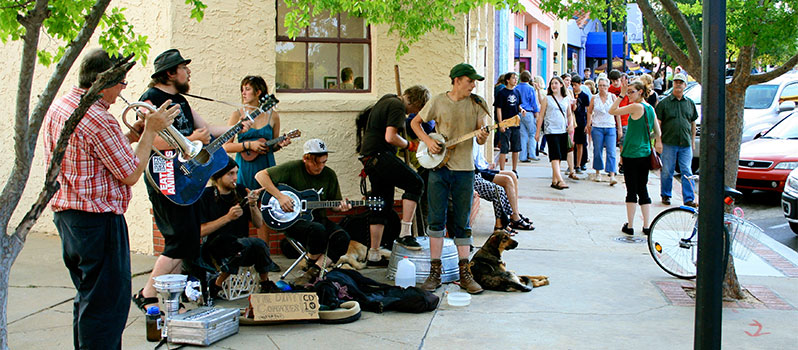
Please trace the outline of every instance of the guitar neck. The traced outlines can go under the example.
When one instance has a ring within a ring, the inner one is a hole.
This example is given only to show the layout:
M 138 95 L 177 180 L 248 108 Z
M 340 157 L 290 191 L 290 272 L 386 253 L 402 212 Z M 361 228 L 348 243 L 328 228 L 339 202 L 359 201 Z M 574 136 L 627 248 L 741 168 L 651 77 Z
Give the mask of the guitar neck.
M 288 137 L 285 135 L 278 137 L 267 141 L 265 146 L 268 148 L 269 147 L 271 147 L 285 140 Z
M 217 150 L 225 143 L 232 138 L 242 130 L 244 121 L 255 121 L 253 120 L 263 112 L 260 108 L 256 108 L 251 112 L 247 114 L 247 118 L 240 121 L 226 132 L 217 138 L 207 146 L 205 147 L 209 153 L 213 154 Z
M 482 130 L 480 129 L 471 132 L 454 139 L 450 140 L 445 143 L 445 147 L 448 148 L 455 145 L 463 142 L 473 138 L 475 136 Z M 495 124 L 491 126 L 487 126 L 487 131 L 491 131 L 494 130 L 499 127 L 499 124 Z
M 325 208 L 334 208 L 339 206 L 341 202 L 339 201 L 308 201 L 307 206 L 308 210 L 311 210 Z M 366 206 L 368 204 L 366 200 L 349 200 L 348 203 L 354 207 L 362 206 Z

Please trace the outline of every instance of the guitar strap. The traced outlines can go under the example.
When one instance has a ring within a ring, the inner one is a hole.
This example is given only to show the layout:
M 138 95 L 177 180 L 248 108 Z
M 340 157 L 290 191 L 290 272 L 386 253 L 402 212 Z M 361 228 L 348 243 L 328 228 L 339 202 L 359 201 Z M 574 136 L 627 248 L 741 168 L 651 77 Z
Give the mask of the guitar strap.
M 482 99 L 477 95 L 472 93 L 471 95 L 472 101 L 478 105 L 486 112 L 487 116 L 490 116 L 490 112 L 487 109 L 482 103 Z

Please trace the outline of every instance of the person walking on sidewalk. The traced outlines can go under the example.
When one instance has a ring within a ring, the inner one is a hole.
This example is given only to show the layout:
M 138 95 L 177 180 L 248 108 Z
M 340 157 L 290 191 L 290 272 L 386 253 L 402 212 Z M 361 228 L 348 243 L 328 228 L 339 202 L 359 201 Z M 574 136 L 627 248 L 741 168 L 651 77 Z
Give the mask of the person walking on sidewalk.
M 656 117 L 653 107 L 645 102 L 645 97 L 648 93 L 648 87 L 642 82 L 637 80 L 627 87 L 625 83 L 623 84 L 620 98 L 615 100 L 609 110 L 610 114 L 616 115 L 629 114 L 627 134 L 624 140 L 624 147 L 621 155 L 626 165 L 625 180 L 627 192 L 625 201 L 626 203 L 627 221 L 620 230 L 626 234 L 633 235 L 634 231 L 633 227 L 636 209 L 635 202 L 639 204 L 643 218 L 642 232 L 647 235 L 650 231 L 650 211 L 651 201 L 647 189 L 648 175 L 650 168 L 650 161 L 649 156 L 652 150 L 651 131 L 655 139 L 659 139 L 660 133 L 659 125 L 654 121 Z M 630 104 L 623 107 L 618 107 L 623 97 L 628 97 Z
M 541 106 L 541 110 L 545 114 L 537 122 L 537 126 L 536 139 L 539 140 L 542 132 L 548 140 L 549 150 L 548 155 L 551 163 L 552 175 L 552 180 L 551 187 L 560 190 L 569 188 L 562 177 L 560 169 L 560 162 L 567 159 L 569 147 L 568 133 L 574 130 L 573 114 L 570 108 L 571 104 L 570 100 L 567 96 L 567 91 L 562 79 L 556 76 L 550 80 L 547 95 L 542 101 Z
M 693 156 L 692 150 L 695 143 L 697 112 L 695 104 L 690 98 L 683 97 L 687 79 L 684 74 L 676 74 L 673 79 L 673 89 L 672 94 L 660 101 L 656 108 L 657 118 L 662 131 L 662 139 L 661 199 L 663 204 L 669 205 L 672 194 L 673 175 L 676 164 L 678 164 L 682 178 L 682 187 L 683 203 L 687 206 L 696 207 L 695 196 L 692 186 L 684 186 L 688 177 L 692 176 L 691 167 Z
M 429 237 L 431 263 L 430 274 L 420 288 L 431 292 L 441 285 L 443 236 L 447 218 L 447 204 L 451 196 L 453 206 L 452 217 L 454 221 L 450 232 L 455 238 L 459 259 L 460 286 L 472 294 L 480 293 L 484 290 L 474 279 L 469 266 L 470 247 L 473 242 L 469 219 L 469 215 L 474 193 L 474 163 L 472 158 L 473 138 L 447 150 L 451 155 L 447 164 L 439 169 L 430 170 L 427 189 L 429 208 L 427 233 Z M 455 137 L 477 130 L 481 130 L 476 136 L 477 144 L 483 145 L 490 134 L 482 128 L 487 121 L 483 117 L 489 114 L 487 105 L 482 98 L 470 93 L 475 87 L 475 80 L 485 80 L 470 64 L 462 63 L 454 66 L 450 71 L 452 87 L 450 91 L 434 96 L 411 122 L 411 128 L 415 133 L 427 146 L 430 152 L 436 154 L 445 150 L 423 130 L 421 123 L 435 120 L 439 133 Z
M 536 95 L 538 106 L 542 106 L 542 102 L 546 97 L 546 84 L 544 78 L 541 76 L 535 76 L 532 81 L 532 85 L 536 93 Z M 544 155 L 548 155 L 545 151 L 546 139 L 544 134 L 540 140 L 535 139 L 537 144 L 537 148 L 535 151 L 535 155 L 539 157 L 541 153 Z M 537 123 L 537 121 L 544 117 L 540 112 L 545 113 L 545 110 L 540 110 L 536 119 L 536 127 L 535 134 L 540 130 Z M 532 136 L 534 139 L 534 134 Z
M 587 136 L 586 132 L 587 120 L 587 109 L 590 104 L 590 97 L 586 88 L 583 87 L 581 77 L 575 74 L 571 79 L 571 84 L 575 99 L 576 102 L 574 111 L 575 123 L 575 128 L 573 141 L 575 150 L 575 164 L 576 172 L 581 174 L 583 170 L 582 165 L 583 153 L 586 153 L 587 149 Z
M 157 111 L 147 116 L 144 122 L 137 122 L 139 137 L 123 134 L 117 119 L 107 111 L 127 84 L 123 79 L 101 90 L 102 97 L 91 105 L 76 127 L 64 151 L 63 164 L 57 177 L 60 187 L 49 203 L 54 213 L 54 222 L 61 239 L 63 259 L 77 292 L 73 302 L 73 344 L 75 349 L 121 349 L 122 334 L 125 328 L 130 307 L 129 293 L 131 288 L 130 254 L 127 224 L 124 216 L 132 195 L 131 186 L 137 182 L 146 167 L 156 133 L 170 126 L 179 112 L 179 107 L 164 108 L 171 105 L 171 100 L 165 101 Z M 42 123 L 45 161 L 50 163 L 63 127 L 99 74 L 113 67 L 114 63 L 107 53 L 99 48 L 86 54 L 81 63 L 78 75 L 79 85 L 51 105 Z M 129 145 L 138 142 L 135 152 Z
M 514 71 L 506 74 L 505 78 L 507 82 L 506 87 L 498 92 L 494 104 L 496 108 L 497 120 L 500 124 L 503 120 L 511 119 L 518 114 L 521 118 L 526 118 L 526 111 L 521 108 L 521 95 L 519 91 L 515 89 L 518 82 L 518 76 Z M 498 161 L 499 169 L 504 170 L 506 154 L 511 153 L 512 165 L 512 171 L 517 174 L 517 166 L 519 159 L 519 154 L 522 148 L 521 143 L 521 133 L 520 126 L 514 126 L 506 128 L 499 127 L 500 143 L 500 151 Z
M 616 167 L 616 145 L 620 140 L 622 133 L 620 116 L 614 116 L 609 113 L 609 109 L 617 98 L 612 94 L 608 92 L 609 84 L 609 80 L 605 77 L 599 77 L 598 82 L 599 92 L 591 101 L 588 111 L 588 118 L 587 122 L 586 133 L 591 135 L 593 143 L 593 168 L 596 174 L 591 174 L 592 180 L 599 182 L 601 178 L 600 171 L 604 170 L 609 173 L 611 186 L 617 184 L 615 177 Z M 602 155 L 602 150 L 606 155 L 606 164 L 604 161 Z
M 537 145 L 535 138 L 537 118 L 540 110 L 537 95 L 536 89 L 530 84 L 531 76 L 530 72 L 525 70 L 520 75 L 520 83 L 516 86 L 515 90 L 519 92 L 521 97 L 521 108 L 527 113 L 521 117 L 520 131 L 521 147 L 519 158 L 519 162 L 529 162 L 532 160 L 538 161 L 539 159 L 536 153 Z
M 398 147 L 412 151 L 416 150 L 418 142 L 413 143 L 400 136 L 405 127 L 405 117 L 407 113 L 417 113 L 430 98 L 429 90 L 423 86 L 415 85 L 405 90 L 402 96 L 391 94 L 383 96 L 373 107 L 364 131 L 361 152 L 361 160 L 372 187 L 372 195 L 383 199 L 383 207 L 379 210 L 371 211 L 369 215 L 370 247 L 367 256 L 367 265 L 378 267 L 388 266 L 388 260 L 380 255 L 379 250 L 386 222 L 393 207 L 395 186 L 405 191 L 402 197 L 402 211 L 401 232 L 395 242 L 409 250 L 422 250 L 412 233 L 412 224 L 416 208 L 423 191 L 424 184 L 420 175 L 396 156 Z

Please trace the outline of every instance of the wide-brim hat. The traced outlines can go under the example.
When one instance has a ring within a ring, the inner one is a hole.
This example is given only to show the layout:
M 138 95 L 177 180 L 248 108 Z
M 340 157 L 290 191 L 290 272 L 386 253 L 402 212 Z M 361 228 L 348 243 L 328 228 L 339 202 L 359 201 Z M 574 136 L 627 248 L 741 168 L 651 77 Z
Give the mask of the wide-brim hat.
M 170 49 L 165 51 L 157 56 L 154 62 L 154 66 L 155 70 L 151 77 L 153 78 L 160 73 L 170 69 L 179 65 L 180 64 L 185 63 L 187 64 L 191 62 L 191 59 L 184 59 L 177 49 Z

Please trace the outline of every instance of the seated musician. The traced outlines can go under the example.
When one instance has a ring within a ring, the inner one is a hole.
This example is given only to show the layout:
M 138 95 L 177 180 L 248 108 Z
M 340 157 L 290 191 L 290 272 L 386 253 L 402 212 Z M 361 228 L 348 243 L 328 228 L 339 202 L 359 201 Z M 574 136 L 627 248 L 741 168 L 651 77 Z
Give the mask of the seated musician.
M 331 151 L 327 149 L 326 145 L 321 139 L 310 139 L 303 146 L 304 153 L 302 159 L 291 161 L 259 171 L 255 177 L 258 182 L 265 190 L 279 201 L 281 209 L 286 212 L 290 212 L 301 209 L 296 207 L 291 199 L 277 189 L 276 184 L 284 184 L 292 187 L 298 191 L 313 189 L 319 192 L 320 200 L 341 200 L 340 205 L 332 210 L 340 212 L 349 211 L 352 207 L 348 202 L 342 198 L 337 177 L 333 170 L 325 166 Z M 349 234 L 338 225 L 326 217 L 325 209 L 316 209 L 313 213 L 313 222 L 301 218 L 286 230 L 285 235 L 303 244 L 307 251 L 309 260 L 316 260 L 305 273 L 292 283 L 297 286 L 302 286 L 314 282 L 319 276 L 322 269 L 335 262 L 347 251 L 350 239 Z
M 268 278 L 269 267 L 272 263 L 267 244 L 262 239 L 248 236 L 250 222 L 257 228 L 263 226 L 263 220 L 257 204 L 259 191 L 249 191 L 243 184 L 237 184 L 238 167 L 234 159 L 229 159 L 227 166 L 211 176 L 212 186 L 206 188 L 199 202 L 200 207 L 201 237 L 207 237 L 202 249 L 204 259 L 215 266 L 222 272 L 210 286 L 211 297 L 217 297 L 223 282 L 232 274 L 237 274 L 240 266 L 254 266 L 260 277 L 260 292 L 267 293 L 278 289 Z

